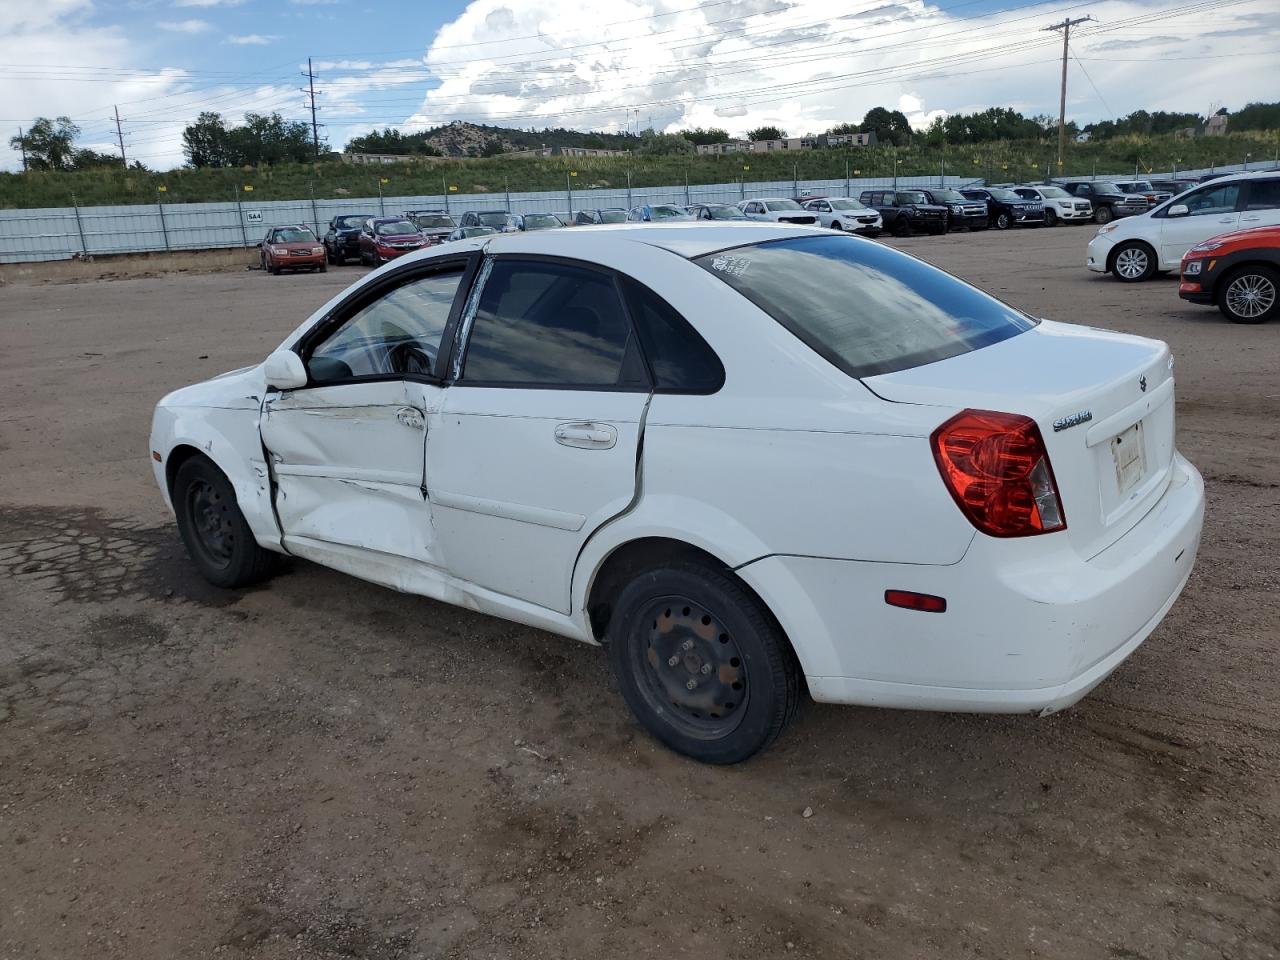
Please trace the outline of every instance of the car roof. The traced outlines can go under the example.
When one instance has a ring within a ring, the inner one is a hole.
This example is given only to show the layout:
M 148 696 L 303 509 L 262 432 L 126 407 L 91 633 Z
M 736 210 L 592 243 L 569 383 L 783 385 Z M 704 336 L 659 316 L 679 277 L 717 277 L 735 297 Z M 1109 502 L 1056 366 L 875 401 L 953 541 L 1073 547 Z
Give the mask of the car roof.
M 573 230 L 514 234 L 499 234 L 487 239 L 486 250 L 491 253 L 538 253 L 590 260 L 602 244 L 617 245 L 643 244 L 664 249 L 686 258 L 694 258 L 723 249 L 804 235 L 831 237 L 831 230 L 784 224 L 777 225 L 751 221 L 725 221 L 703 222 L 683 221 L 674 223 L 624 224 L 604 224 L 584 226 Z

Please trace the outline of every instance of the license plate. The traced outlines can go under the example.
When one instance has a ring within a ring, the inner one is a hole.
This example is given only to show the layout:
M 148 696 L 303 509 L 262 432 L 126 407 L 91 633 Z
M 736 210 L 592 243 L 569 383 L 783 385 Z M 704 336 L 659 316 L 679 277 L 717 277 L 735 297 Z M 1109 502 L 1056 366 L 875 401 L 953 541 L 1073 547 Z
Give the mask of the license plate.
M 1111 440 L 1111 447 L 1115 464 L 1119 493 L 1125 494 L 1139 483 L 1145 472 L 1145 461 L 1142 438 L 1142 425 L 1141 420 Z

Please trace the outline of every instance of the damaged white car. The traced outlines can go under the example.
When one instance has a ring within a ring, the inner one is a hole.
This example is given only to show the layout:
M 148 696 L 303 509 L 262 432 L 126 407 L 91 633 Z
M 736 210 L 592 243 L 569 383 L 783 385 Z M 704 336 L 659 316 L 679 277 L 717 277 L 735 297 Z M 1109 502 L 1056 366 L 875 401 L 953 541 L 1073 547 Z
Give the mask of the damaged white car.
M 393 587 L 606 646 L 626 700 L 642 724 L 671 748 L 707 762 L 739 762 L 775 740 L 806 692 L 818 701 L 937 710 L 1048 712 L 1074 703 L 1116 668 L 1156 627 L 1188 580 L 1199 543 L 1204 501 L 1201 477 L 1174 449 L 1174 366 L 1164 343 L 1035 319 L 912 257 L 861 238 L 792 225 L 690 223 L 501 235 L 421 251 L 372 273 L 322 307 L 260 365 L 174 392 L 158 404 L 150 437 L 155 473 L 195 564 L 211 582 L 231 588 L 264 576 L 278 553 L 301 557 Z

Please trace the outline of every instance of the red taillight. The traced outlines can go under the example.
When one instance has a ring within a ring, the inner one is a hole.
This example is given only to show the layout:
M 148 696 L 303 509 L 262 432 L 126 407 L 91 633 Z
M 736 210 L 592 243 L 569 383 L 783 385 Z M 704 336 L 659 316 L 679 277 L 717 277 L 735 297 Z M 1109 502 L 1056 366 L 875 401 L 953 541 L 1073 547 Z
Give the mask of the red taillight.
M 1037 424 L 1026 416 L 991 411 L 965 410 L 938 427 L 929 438 L 942 478 L 965 516 L 981 531 L 995 537 L 1015 537 L 1041 534 L 1066 529 L 1066 522 L 1049 458 Z

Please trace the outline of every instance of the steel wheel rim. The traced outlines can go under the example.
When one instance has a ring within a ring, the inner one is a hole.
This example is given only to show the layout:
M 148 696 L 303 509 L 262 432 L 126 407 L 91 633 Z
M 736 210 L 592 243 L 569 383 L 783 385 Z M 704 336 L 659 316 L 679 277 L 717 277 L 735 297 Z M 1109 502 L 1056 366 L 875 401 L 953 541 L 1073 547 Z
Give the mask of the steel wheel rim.
M 1148 258 L 1145 252 L 1139 248 L 1130 248 L 1121 251 L 1117 256 L 1115 267 L 1117 272 L 1127 279 L 1136 279 L 1146 272 L 1148 265 Z
M 1226 299 L 1228 307 L 1234 315 L 1254 319 L 1263 315 L 1275 305 L 1277 294 L 1275 286 L 1267 277 L 1255 274 L 1246 274 L 1233 280 L 1226 290 Z
M 720 619 L 689 597 L 668 596 L 651 602 L 637 621 L 640 642 L 633 646 L 632 656 L 640 691 L 650 708 L 682 734 L 700 740 L 718 740 L 732 733 L 743 721 L 749 693 L 746 664 L 736 640 Z
M 231 506 L 216 487 L 204 480 L 196 480 L 189 487 L 187 493 L 187 506 L 196 545 L 206 560 L 212 565 L 219 568 L 228 566 L 232 561 L 236 541 Z

